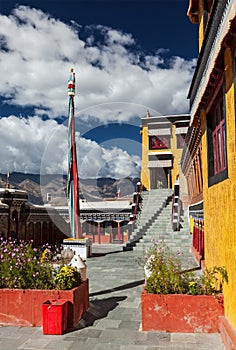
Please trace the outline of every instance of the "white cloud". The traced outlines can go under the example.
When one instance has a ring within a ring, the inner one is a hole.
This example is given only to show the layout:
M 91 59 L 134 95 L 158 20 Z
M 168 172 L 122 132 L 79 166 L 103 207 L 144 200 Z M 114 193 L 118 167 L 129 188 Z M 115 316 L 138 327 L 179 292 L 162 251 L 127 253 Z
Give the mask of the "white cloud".
M 101 147 L 94 142 L 90 143 L 88 140 L 82 139 L 78 143 L 80 152 L 78 156 L 78 165 L 80 169 L 81 177 L 84 178 L 88 177 L 89 178 L 110 177 L 120 179 L 128 176 L 139 177 L 140 175 L 140 169 L 141 161 L 138 156 L 131 156 L 125 151 L 116 147 L 109 150 L 103 147 Z
M 1 172 L 6 173 L 8 170 L 13 171 L 21 171 L 27 173 L 39 173 L 43 153 L 48 140 L 52 131 L 58 128 L 57 122 L 53 120 L 43 121 L 38 117 L 31 117 L 27 119 L 23 118 L 18 118 L 14 116 L 0 119 L 0 166 Z
M 140 118 L 145 116 L 148 108 L 150 111 L 151 115 L 159 115 L 161 112 L 151 109 L 147 106 L 135 103 L 119 102 L 114 102 L 112 103 L 107 103 L 95 105 L 91 107 L 81 111 L 79 117 L 82 121 L 89 122 L 95 115 L 98 121 L 109 122 L 117 121 L 118 122 L 127 122 L 131 120 L 134 116 Z M 138 119 L 138 125 L 140 125 L 140 119 Z
M 43 121 L 40 117 L 34 116 L 27 119 L 14 116 L 0 119 L 0 172 L 4 173 L 16 171 L 28 173 L 55 174 L 67 173 L 67 128 L 64 124 L 59 125 L 53 120 L 49 120 Z M 98 145 L 96 142 L 82 138 L 78 132 L 76 134 L 78 153 L 77 157 L 78 161 L 79 176 L 83 178 L 95 178 L 104 176 L 108 176 L 118 178 L 129 176 L 139 176 L 140 172 L 140 158 L 137 156 L 132 156 L 122 149 L 115 147 L 110 150 Z
M 8 99 L 8 103 L 23 106 L 33 106 L 38 113 L 47 114 L 52 118 L 62 115 L 67 115 L 67 78 L 69 69 L 72 65 L 76 69 L 77 85 L 77 115 L 79 111 L 100 104 L 116 102 L 127 102 L 142 104 L 163 114 L 183 113 L 188 111 L 187 93 L 193 72 L 195 61 L 189 61 L 176 57 L 169 61 L 165 61 L 163 50 L 157 48 L 156 55 L 146 55 L 132 51 L 135 42 L 131 35 L 108 27 L 102 26 L 92 27 L 91 31 L 98 31 L 103 39 L 97 44 L 92 33 L 83 41 L 79 36 L 80 26 L 74 22 L 70 26 L 38 10 L 23 6 L 18 6 L 9 17 L 0 15 L 0 40 L 4 49 L 0 53 L 1 72 L 0 89 L 0 95 Z M 101 112 L 98 116 L 101 122 L 107 121 Z M 110 119 L 117 120 L 115 116 L 110 115 Z
M 132 34 L 130 34 L 119 32 L 108 27 L 99 25 L 101 26 L 97 26 L 97 28 L 101 30 L 105 36 L 105 41 L 108 45 L 109 46 L 113 44 L 120 45 L 130 45 L 135 44 L 135 42 L 131 35 Z

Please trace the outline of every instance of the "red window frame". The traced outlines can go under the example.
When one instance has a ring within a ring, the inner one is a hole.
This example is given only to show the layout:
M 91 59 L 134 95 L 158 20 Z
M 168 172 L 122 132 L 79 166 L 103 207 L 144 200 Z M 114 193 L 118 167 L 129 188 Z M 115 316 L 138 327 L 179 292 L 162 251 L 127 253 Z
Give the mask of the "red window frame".
M 170 148 L 170 136 L 163 136 L 159 137 L 155 136 L 150 136 L 149 139 L 149 148 L 150 150 L 157 149 L 166 149 Z
M 225 118 L 223 108 L 223 101 L 221 100 L 212 112 L 212 122 L 211 120 L 212 128 L 212 142 L 213 146 L 214 168 L 214 175 L 221 173 L 222 171 L 226 169 L 226 146 L 225 142 L 226 137 L 225 130 Z
M 214 173 L 217 174 L 226 169 L 225 149 L 225 124 L 224 120 L 220 122 L 220 123 L 215 129 L 212 134 L 213 140 L 214 163 Z
M 183 148 L 185 144 L 186 134 L 178 134 L 176 135 L 177 139 L 177 148 Z

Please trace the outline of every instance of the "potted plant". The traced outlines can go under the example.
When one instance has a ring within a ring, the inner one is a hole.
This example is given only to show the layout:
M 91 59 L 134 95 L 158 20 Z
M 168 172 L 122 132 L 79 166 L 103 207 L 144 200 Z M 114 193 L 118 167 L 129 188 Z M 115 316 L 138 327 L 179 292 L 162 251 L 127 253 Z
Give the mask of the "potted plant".
M 206 269 L 203 273 L 197 275 L 187 270 L 183 270 L 181 259 L 181 252 L 174 253 L 168 247 L 163 240 L 157 241 L 153 241 L 152 247 L 146 252 L 145 257 L 144 269 L 145 273 L 145 283 L 141 297 L 142 321 L 142 329 L 145 331 L 152 330 L 174 332 L 189 332 L 194 333 L 201 332 L 210 333 L 219 331 L 219 317 L 224 314 L 222 291 L 223 283 L 228 281 L 227 273 L 224 267 L 214 267 L 210 269 Z
M 40 248 L 34 248 L 31 242 L 17 241 L 10 238 L 7 240 L 1 237 L 0 242 L 0 324 L 31 326 L 42 326 L 42 304 L 49 299 L 63 299 L 68 300 L 69 305 L 68 310 L 69 328 L 74 327 L 79 321 L 89 306 L 88 280 L 81 282 L 81 276 L 75 267 L 65 265 L 61 252 L 61 247 L 46 245 Z

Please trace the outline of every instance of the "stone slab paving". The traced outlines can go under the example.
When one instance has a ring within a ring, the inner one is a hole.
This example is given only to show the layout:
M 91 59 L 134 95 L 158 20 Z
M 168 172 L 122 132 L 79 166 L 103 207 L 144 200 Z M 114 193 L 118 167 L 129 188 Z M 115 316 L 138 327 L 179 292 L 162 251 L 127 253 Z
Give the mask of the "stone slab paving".
M 75 330 L 62 335 L 43 335 L 41 327 L 0 327 L 0 350 L 100 350 L 176 350 L 180 349 L 203 350 L 225 350 L 219 334 L 194 334 L 174 333 L 152 332 L 142 332 L 140 328 L 141 322 L 140 299 L 140 295 L 143 283 L 143 269 L 138 263 L 137 255 L 133 251 L 123 252 L 121 246 L 108 246 L 93 246 L 93 257 L 87 260 L 90 295 L 90 308 L 83 319 Z

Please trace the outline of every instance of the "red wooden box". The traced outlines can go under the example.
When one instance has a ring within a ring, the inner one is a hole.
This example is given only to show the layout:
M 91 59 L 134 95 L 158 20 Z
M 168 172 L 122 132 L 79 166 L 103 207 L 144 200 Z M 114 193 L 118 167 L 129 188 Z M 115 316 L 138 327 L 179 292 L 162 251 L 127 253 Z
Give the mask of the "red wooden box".
M 64 299 L 57 299 L 53 300 L 48 300 L 42 305 L 43 325 L 43 334 L 62 334 L 67 330 L 68 310 L 68 301 Z

